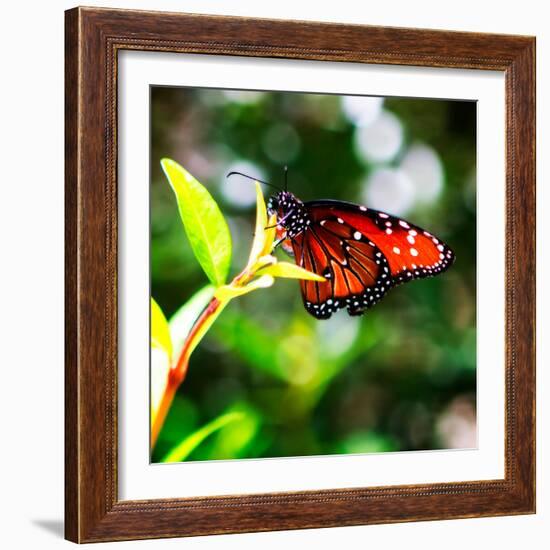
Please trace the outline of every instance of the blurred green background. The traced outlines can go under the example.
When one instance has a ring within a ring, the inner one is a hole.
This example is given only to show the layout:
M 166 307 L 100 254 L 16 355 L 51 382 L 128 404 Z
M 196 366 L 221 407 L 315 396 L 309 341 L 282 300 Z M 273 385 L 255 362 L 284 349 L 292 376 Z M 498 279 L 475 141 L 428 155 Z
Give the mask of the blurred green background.
M 458 101 L 153 87 L 151 91 L 151 293 L 168 317 L 207 282 L 184 233 L 173 194 L 160 169 L 160 158 L 174 158 L 210 190 L 228 220 L 235 246 L 230 279 L 245 265 L 251 245 L 255 212 L 254 184 L 243 178 L 224 178 L 233 169 L 282 185 L 284 164 L 289 166 L 289 189 L 304 201 L 325 198 L 359 202 L 403 217 L 439 236 L 453 248 L 457 258 L 453 267 L 441 276 L 396 287 L 381 303 L 361 317 L 350 317 L 342 310 L 327 321 L 318 321 L 304 311 L 298 281 L 278 279 L 273 287 L 233 300 L 192 355 L 188 376 L 179 390 L 151 458 L 157 462 L 183 440 L 224 413 L 239 411 L 238 417 L 205 439 L 187 459 L 192 460 L 250 458 L 476 447 L 476 206 L 475 197 L 476 103 Z

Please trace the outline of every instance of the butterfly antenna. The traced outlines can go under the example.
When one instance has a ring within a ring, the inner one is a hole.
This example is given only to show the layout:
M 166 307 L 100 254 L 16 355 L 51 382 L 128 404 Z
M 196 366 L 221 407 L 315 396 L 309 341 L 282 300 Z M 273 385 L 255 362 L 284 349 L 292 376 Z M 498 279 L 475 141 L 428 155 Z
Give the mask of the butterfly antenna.
M 275 185 L 265 181 L 259 179 L 237 171 L 232 171 L 227 174 L 226 178 L 228 178 L 233 175 L 239 175 L 254 181 L 258 181 L 258 182 L 274 188 L 278 190 L 278 191 L 282 191 L 282 189 Z
M 289 166 L 285 165 L 284 170 L 284 190 L 287 191 L 288 189 L 288 167 Z

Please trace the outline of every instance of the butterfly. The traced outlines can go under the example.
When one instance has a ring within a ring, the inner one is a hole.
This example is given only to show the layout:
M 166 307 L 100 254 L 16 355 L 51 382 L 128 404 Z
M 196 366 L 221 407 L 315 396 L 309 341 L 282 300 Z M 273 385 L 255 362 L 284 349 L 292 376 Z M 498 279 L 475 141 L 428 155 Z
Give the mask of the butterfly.
M 299 280 L 305 309 L 317 319 L 327 319 L 339 309 L 346 308 L 349 315 L 362 315 L 381 300 L 391 288 L 403 283 L 440 274 L 453 264 L 455 256 L 450 247 L 431 233 L 408 221 L 384 212 L 348 202 L 333 200 L 320 200 L 303 202 L 285 188 L 269 198 L 267 205 L 268 213 L 276 214 L 278 243 L 290 255 L 294 257 L 296 264 L 325 278 L 323 282 Z

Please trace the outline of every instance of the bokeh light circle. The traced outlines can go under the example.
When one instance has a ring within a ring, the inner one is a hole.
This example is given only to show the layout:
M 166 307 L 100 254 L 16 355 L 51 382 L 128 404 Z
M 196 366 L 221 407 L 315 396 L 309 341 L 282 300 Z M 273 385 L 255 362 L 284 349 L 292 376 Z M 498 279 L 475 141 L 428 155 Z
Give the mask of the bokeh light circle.
M 239 161 L 229 166 L 220 184 L 220 188 L 223 195 L 227 201 L 235 206 L 246 208 L 254 204 L 256 200 L 256 193 L 253 181 L 240 175 L 234 175 L 227 179 L 226 174 L 234 171 L 242 173 L 261 180 L 265 180 L 265 176 L 261 169 L 252 163 L 244 161 Z
M 384 98 L 379 97 L 357 96 L 342 96 L 341 101 L 342 111 L 348 120 L 357 126 L 367 126 L 377 119 L 383 106 Z
M 369 163 L 378 163 L 391 161 L 397 154 L 402 146 L 403 138 L 403 127 L 398 117 L 388 111 L 381 111 L 377 119 L 367 126 L 357 128 L 354 135 L 354 147 L 358 158 Z
M 274 162 L 280 164 L 289 163 L 297 157 L 300 151 L 301 145 L 300 138 L 294 127 L 286 123 L 277 123 L 270 126 L 265 133 L 262 140 L 262 147 L 266 155 Z
M 430 203 L 437 199 L 443 188 L 444 175 L 443 166 L 438 154 L 433 148 L 427 145 L 418 143 L 411 146 L 403 157 L 400 167 L 414 183 L 416 190 L 416 198 L 419 203 Z
M 400 169 L 390 168 L 381 168 L 376 170 L 370 175 L 365 184 L 364 189 L 363 196 L 365 204 L 370 208 L 381 210 L 396 215 L 401 215 L 410 210 L 414 203 L 415 199 L 415 188 L 413 183 L 406 173 Z

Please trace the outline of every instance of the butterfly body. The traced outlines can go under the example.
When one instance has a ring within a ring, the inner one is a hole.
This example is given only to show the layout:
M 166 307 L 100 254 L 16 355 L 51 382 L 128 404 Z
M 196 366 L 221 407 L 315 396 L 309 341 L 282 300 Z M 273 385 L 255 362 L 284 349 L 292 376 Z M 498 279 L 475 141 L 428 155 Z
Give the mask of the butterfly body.
M 311 219 L 306 208 L 305 204 L 289 191 L 282 191 L 268 199 L 267 209 L 270 214 L 276 213 L 278 220 L 278 226 L 284 229 L 287 238 L 292 239 L 296 237 L 311 225 Z
M 326 319 L 339 309 L 345 307 L 350 315 L 361 315 L 383 298 L 389 289 L 401 283 L 438 274 L 448 269 L 454 260 L 454 253 L 447 245 L 427 231 L 407 221 L 383 212 L 347 202 L 327 200 L 304 202 L 288 191 L 281 191 L 268 200 L 268 211 L 277 215 L 278 233 L 284 249 L 293 255 L 298 266 L 326 277 L 324 282 L 300 280 L 304 305 L 307 311 L 318 319 Z

